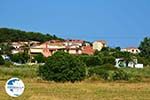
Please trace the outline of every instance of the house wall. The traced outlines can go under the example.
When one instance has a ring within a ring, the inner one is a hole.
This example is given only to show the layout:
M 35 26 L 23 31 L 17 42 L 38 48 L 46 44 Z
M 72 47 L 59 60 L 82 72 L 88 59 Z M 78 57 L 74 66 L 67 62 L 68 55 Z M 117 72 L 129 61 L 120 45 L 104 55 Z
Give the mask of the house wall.
M 93 42 L 93 49 L 96 50 L 101 51 L 102 48 L 106 46 L 102 43 L 100 42 L 95 41 L 97 42 Z
M 30 51 L 32 53 L 42 53 L 43 51 L 43 49 L 41 48 L 31 48 Z
M 77 54 L 76 50 L 69 50 L 68 53 L 73 54 Z
M 124 51 L 136 54 L 136 53 L 140 53 L 140 50 L 138 49 L 136 49 L 132 48 L 134 49 L 121 49 L 121 51 Z

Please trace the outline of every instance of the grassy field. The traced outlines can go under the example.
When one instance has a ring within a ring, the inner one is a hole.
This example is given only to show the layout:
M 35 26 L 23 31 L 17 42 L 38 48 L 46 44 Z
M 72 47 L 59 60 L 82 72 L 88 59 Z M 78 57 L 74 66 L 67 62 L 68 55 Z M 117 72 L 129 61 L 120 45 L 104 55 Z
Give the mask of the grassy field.
M 9 96 L 5 93 L 4 87 L 6 80 L 1 80 L 0 83 L 0 100 L 149 100 L 150 96 L 150 84 L 148 83 L 126 83 L 106 82 L 99 82 L 101 81 L 93 82 L 86 82 L 86 81 L 78 83 L 59 83 L 47 82 L 39 81 L 35 79 L 23 79 L 24 82 L 26 87 L 24 92 L 23 95 L 17 98 L 13 98 Z
M 86 80 L 81 82 L 73 83 L 60 83 L 50 82 L 44 81 L 37 77 L 36 72 L 37 68 L 33 66 L 34 67 L 24 67 L 16 68 L 18 67 L 12 68 L 0 68 L 0 100 L 150 100 L 150 81 L 142 82 L 130 82 L 122 81 L 117 82 L 97 81 Z M 25 85 L 25 89 L 24 94 L 17 98 L 13 98 L 7 95 L 4 88 L 5 84 L 8 78 L 15 76 L 20 77 L 23 81 Z M 146 74 L 146 78 L 148 74 Z M 142 69 L 141 72 L 143 71 Z

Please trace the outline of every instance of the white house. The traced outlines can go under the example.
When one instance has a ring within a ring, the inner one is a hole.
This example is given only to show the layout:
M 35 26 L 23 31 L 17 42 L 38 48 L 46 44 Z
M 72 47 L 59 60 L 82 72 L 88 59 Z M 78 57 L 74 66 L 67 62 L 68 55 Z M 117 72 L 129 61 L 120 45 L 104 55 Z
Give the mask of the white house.
M 93 44 L 93 49 L 95 50 L 102 51 L 100 50 L 104 47 L 106 47 L 106 41 L 102 40 L 97 40 L 99 41 L 94 41 Z
M 137 61 L 137 59 L 134 59 L 134 61 L 129 61 L 127 64 L 126 61 L 124 58 L 116 58 L 115 63 L 116 61 L 115 67 L 119 68 L 124 67 L 137 68 L 143 68 L 143 64 L 139 64 Z
M 124 48 L 120 50 L 124 52 L 129 52 L 135 54 L 140 53 L 140 50 L 138 48 L 134 47 L 127 47 L 129 48 Z

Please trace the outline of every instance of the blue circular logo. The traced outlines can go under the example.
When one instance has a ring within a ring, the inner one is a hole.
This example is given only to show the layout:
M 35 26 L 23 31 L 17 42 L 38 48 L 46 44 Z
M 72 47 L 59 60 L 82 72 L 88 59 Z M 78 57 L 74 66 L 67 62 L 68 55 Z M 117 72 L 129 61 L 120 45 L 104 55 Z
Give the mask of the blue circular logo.
M 16 97 L 20 96 L 24 91 L 25 87 L 23 81 L 18 78 L 13 78 L 9 79 L 6 83 L 5 88 L 6 92 L 9 96 Z

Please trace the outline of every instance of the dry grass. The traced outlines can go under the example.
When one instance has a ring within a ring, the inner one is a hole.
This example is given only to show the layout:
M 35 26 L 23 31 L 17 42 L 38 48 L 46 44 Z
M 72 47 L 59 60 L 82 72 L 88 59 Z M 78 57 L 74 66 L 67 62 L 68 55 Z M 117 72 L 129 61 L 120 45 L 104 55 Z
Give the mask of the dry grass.
M 1 80 L 0 83 L 0 100 L 150 100 L 150 84 L 149 82 L 141 83 L 125 83 L 109 82 L 103 82 L 99 81 L 93 82 L 85 82 L 87 81 L 71 84 L 73 83 L 59 83 L 49 82 L 39 81 L 35 79 L 23 79 L 24 82 L 26 87 L 23 95 L 17 98 L 13 98 L 8 96 L 5 92 L 4 87 L 6 81 L 5 80 Z

